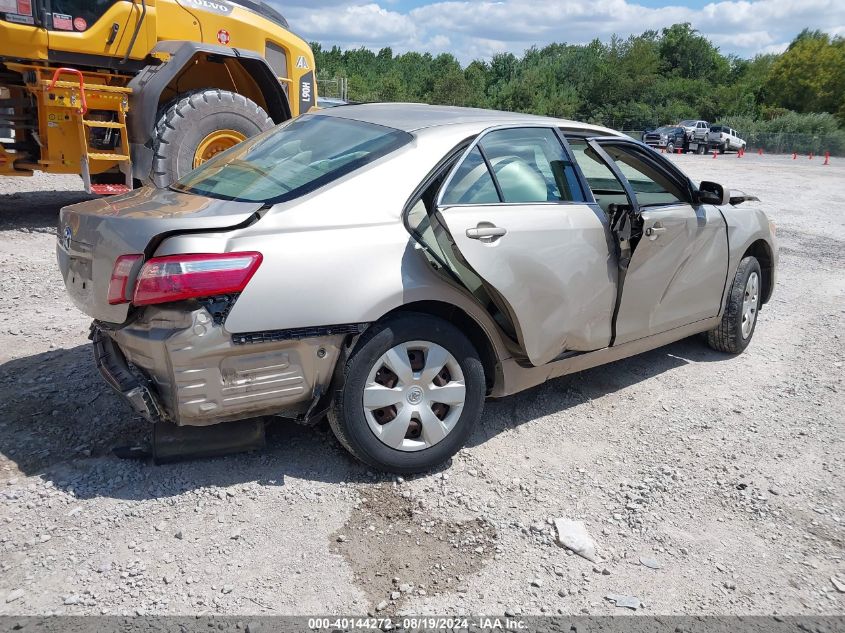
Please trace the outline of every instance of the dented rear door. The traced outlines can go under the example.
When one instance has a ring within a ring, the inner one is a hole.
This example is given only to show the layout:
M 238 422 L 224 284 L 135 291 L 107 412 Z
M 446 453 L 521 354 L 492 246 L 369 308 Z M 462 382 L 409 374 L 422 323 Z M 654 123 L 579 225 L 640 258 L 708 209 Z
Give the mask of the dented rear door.
M 543 365 L 566 351 L 588 351 L 608 346 L 615 295 L 615 262 L 610 255 L 605 217 L 581 185 L 562 138 L 552 128 L 530 126 L 490 130 L 471 146 L 447 180 L 439 195 L 436 219 L 445 229 L 452 244 L 440 246 L 457 263 L 450 266 L 477 297 L 480 292 L 471 286 L 475 274 L 514 325 L 517 340 L 531 364 Z

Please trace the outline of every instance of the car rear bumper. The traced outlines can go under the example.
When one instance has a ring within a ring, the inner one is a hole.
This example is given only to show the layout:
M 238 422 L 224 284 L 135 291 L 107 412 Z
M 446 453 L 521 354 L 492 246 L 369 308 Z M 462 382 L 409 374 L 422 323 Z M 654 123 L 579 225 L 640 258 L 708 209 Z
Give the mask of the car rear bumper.
M 192 311 L 162 308 L 148 308 L 138 320 L 120 330 L 106 330 L 95 324 L 92 328 L 92 339 L 98 367 L 108 383 L 129 402 L 135 411 L 150 421 L 169 420 L 178 425 L 200 426 L 264 415 L 278 415 L 294 418 L 305 416 L 327 392 L 345 335 L 337 334 L 261 342 L 237 342 L 203 307 Z

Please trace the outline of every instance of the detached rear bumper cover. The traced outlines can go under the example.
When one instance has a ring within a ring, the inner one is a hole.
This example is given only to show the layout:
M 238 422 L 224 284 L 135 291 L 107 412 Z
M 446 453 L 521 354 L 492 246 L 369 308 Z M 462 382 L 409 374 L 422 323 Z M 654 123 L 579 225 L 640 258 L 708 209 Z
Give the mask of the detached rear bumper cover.
M 305 413 L 311 403 L 328 389 L 344 338 L 343 334 L 249 344 L 236 344 L 222 326 L 216 324 L 204 308 L 188 311 L 169 308 L 147 308 L 140 319 L 129 326 L 113 331 L 93 327 L 92 335 L 98 367 L 108 383 L 127 399 L 136 411 L 152 422 L 167 418 L 178 425 L 200 426 L 264 415 L 283 415 L 293 417 Z M 143 375 L 147 384 L 129 369 L 129 363 Z
M 116 346 L 113 340 L 96 325 L 92 325 L 89 338 L 92 339 L 94 356 L 97 368 L 108 384 L 119 394 L 125 398 L 137 413 L 153 423 L 161 421 L 165 418 L 155 397 L 146 386 L 131 371 L 124 356 Z

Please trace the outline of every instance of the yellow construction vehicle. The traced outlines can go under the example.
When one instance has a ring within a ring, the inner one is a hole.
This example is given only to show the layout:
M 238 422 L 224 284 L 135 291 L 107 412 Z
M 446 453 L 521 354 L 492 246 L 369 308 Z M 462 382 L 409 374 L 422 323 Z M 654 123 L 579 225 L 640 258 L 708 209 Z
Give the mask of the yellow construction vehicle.
M 269 127 L 313 108 L 317 100 L 313 55 L 308 44 L 289 30 L 285 17 L 260 0 L 0 0 L 0 176 L 31 175 L 34 169 L 50 173 L 81 174 L 87 191 L 100 194 L 121 193 L 142 183 L 164 187 L 214 155 Z

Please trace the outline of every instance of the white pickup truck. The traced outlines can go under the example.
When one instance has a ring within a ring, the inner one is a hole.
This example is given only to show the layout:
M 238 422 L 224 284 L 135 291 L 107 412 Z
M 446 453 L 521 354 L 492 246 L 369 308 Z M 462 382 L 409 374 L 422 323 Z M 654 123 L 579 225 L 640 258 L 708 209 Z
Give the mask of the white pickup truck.
M 710 145 L 716 148 L 721 153 L 728 151 L 737 151 L 744 150 L 746 146 L 746 141 L 739 137 L 738 133 L 731 128 L 721 125 L 715 125 L 710 128 L 708 137 Z
M 707 121 L 701 120 L 684 120 L 679 122 L 677 126 L 684 128 L 686 136 L 686 142 L 684 148 L 684 152 L 694 152 L 700 154 L 708 153 L 713 145 L 710 141 L 709 135 L 710 129 L 710 125 Z

